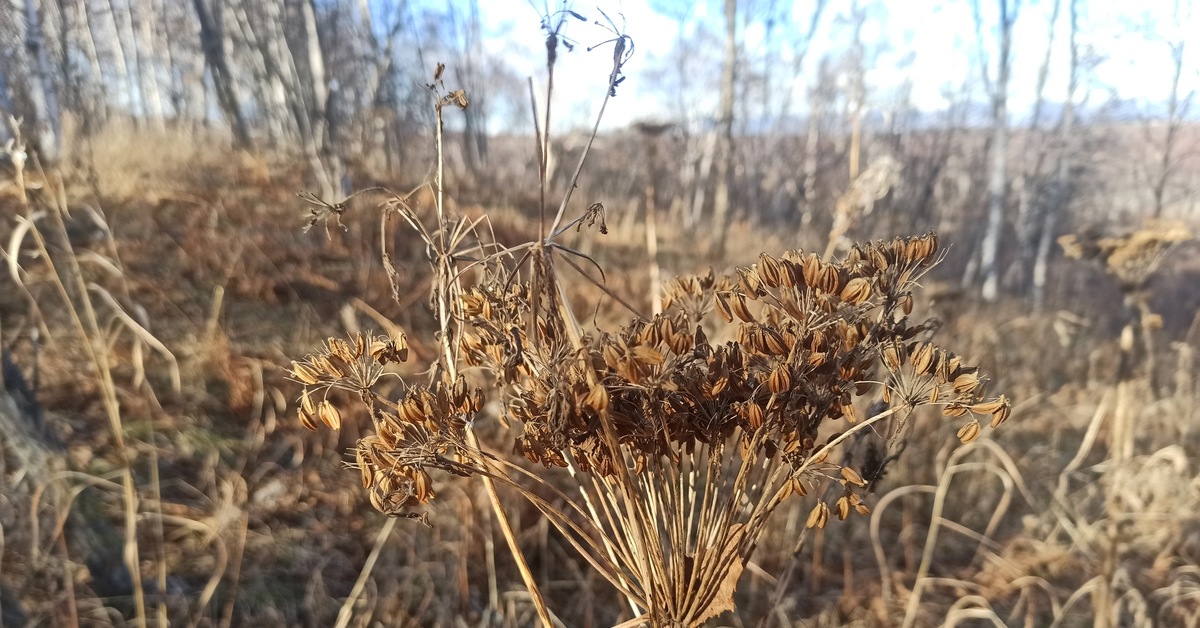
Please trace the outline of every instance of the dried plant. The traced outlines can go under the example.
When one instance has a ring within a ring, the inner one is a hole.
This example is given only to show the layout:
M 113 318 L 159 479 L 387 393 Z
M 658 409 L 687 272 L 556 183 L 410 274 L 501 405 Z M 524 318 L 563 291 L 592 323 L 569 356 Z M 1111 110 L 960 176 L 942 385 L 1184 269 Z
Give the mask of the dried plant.
M 341 427 L 343 391 L 370 415 L 374 431 L 357 442 L 353 464 L 374 506 L 387 515 L 425 519 L 420 507 L 435 499 L 437 475 L 479 476 L 486 483 L 502 528 L 508 526 L 492 484 L 505 484 L 538 509 L 590 566 L 626 598 L 637 617 L 628 625 L 695 626 L 733 608 L 733 591 L 774 510 L 791 499 L 814 495 L 808 527 L 824 527 L 830 518 L 869 512 L 863 495 L 898 449 L 915 409 L 932 404 L 962 424 L 957 436 L 966 443 L 980 435 L 982 414 L 996 427 L 1010 415 L 1007 397 L 984 398 L 984 382 L 975 368 L 926 339 L 927 326 L 909 322 L 916 282 L 940 259 L 936 234 L 856 245 L 837 263 L 801 250 L 767 256 L 729 276 L 681 276 L 666 283 L 660 314 L 635 317 L 618 330 L 583 325 L 574 315 L 562 272 L 580 272 L 595 261 L 563 244 L 562 238 L 589 225 L 606 232 L 602 205 L 593 202 L 576 220 L 562 224 L 586 151 L 554 217 L 537 241 L 505 249 L 488 237 L 488 221 L 452 215 L 442 203 L 441 124 L 445 105 L 468 106 L 464 93 L 442 88 L 440 65 L 430 86 L 437 114 L 436 206 L 424 216 L 397 194 L 381 205 L 383 220 L 399 215 L 422 238 L 429 259 L 438 353 L 422 381 L 403 380 L 398 398 L 384 392 L 391 364 L 408 359 L 406 337 L 361 334 L 329 339 L 319 350 L 292 364 L 291 376 L 304 386 L 299 398 L 300 420 L 310 429 Z M 851 437 L 873 439 L 866 459 L 857 465 L 835 462 L 832 454 Z M 511 531 L 504 531 L 545 627 L 552 623 Z M 495 418 L 512 441 L 494 450 L 479 443 L 474 426 Z M 631 43 L 619 31 L 605 104 L 614 95 Z M 564 19 L 580 15 L 564 10 L 546 22 L 550 76 Z M 339 217 L 346 204 L 315 202 L 341 211 L 313 212 L 313 221 Z M 549 124 L 548 108 L 537 138 L 544 157 Z M 876 399 L 879 410 L 866 417 L 857 409 Z M 498 416 L 484 409 L 492 398 L 503 408 Z M 541 158 L 543 220 L 547 179 Z M 604 293 L 625 306 L 626 301 L 592 279 Z M 383 266 L 395 277 L 386 247 Z
M 981 377 L 955 355 L 918 338 L 925 326 L 908 323 L 914 284 L 938 257 L 937 236 L 931 235 L 860 245 L 836 265 L 798 251 L 761 258 L 732 277 L 680 277 L 669 284 L 661 316 L 634 319 L 619 331 L 585 330 L 572 315 L 551 247 L 529 246 L 530 270 L 502 265 L 498 255 L 475 263 L 482 281 L 446 291 L 453 299 L 441 335 L 448 346 L 429 383 L 406 383 L 403 397 L 391 400 L 375 392 L 388 364 L 407 359 L 405 339 L 355 335 L 348 340 L 332 339 L 318 352 L 292 365 L 292 375 L 305 386 L 300 398 L 300 417 L 307 427 L 340 427 L 340 413 L 327 392 L 347 389 L 368 407 L 375 431 L 358 442 L 354 462 L 373 505 L 388 515 L 419 516 L 414 509 L 436 497 L 432 472 L 485 476 L 513 487 L 552 522 L 593 567 L 642 610 L 652 625 L 696 625 L 730 608 L 737 579 L 775 509 L 788 498 L 804 496 L 824 481 L 839 485 L 831 503 L 817 501 L 807 522 L 822 528 L 831 517 L 867 512 L 862 489 L 880 472 L 832 463 L 829 454 L 853 434 L 869 430 L 881 438 L 880 448 L 895 447 L 908 418 L 918 406 L 936 404 L 945 416 L 964 420 L 958 435 L 965 443 L 979 436 L 978 415 L 988 415 L 993 428 L 1008 418 L 1009 402 L 1003 396 L 984 401 Z M 472 443 L 469 432 L 493 394 L 503 402 L 502 421 L 513 429 L 515 450 L 544 468 L 567 468 L 581 491 L 577 497 L 555 489 L 549 478 Z M 861 420 L 853 398 L 878 390 L 887 405 L 883 411 Z M 456 285 L 466 261 L 443 260 L 441 285 Z M 456 243 L 464 222 L 439 232 Z M 439 240 L 423 231 L 433 252 Z M 492 381 L 487 392 L 471 380 Z

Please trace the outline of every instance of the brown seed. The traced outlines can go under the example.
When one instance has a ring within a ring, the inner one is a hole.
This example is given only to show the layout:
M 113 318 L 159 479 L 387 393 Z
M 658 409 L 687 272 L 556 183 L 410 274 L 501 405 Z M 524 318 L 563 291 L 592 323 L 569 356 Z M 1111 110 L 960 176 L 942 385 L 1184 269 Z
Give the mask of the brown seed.
M 840 294 L 840 298 L 850 304 L 858 304 L 864 302 L 870 297 L 872 289 L 870 281 L 865 278 L 859 277 L 850 280 L 842 290 Z
M 431 487 L 432 481 L 428 474 L 424 470 L 416 469 L 414 475 L 414 493 L 417 500 L 422 503 L 427 503 L 428 500 L 434 497 Z
M 804 496 L 807 494 L 807 490 L 802 481 L 798 477 L 793 477 L 788 480 L 793 493 L 799 496 Z
M 848 467 L 842 467 L 840 472 L 842 477 L 848 482 L 861 487 L 866 485 L 866 483 L 859 473 L 852 468 Z
M 617 347 L 613 344 L 609 343 L 603 346 L 602 351 L 604 361 L 607 367 L 612 370 L 616 370 L 621 361 L 621 354 Z
M 761 406 L 754 402 L 748 402 L 745 409 L 746 418 L 752 430 L 757 430 L 762 426 L 764 419 L 764 414 Z
M 829 507 L 823 502 L 818 502 L 818 504 L 811 510 L 806 523 L 806 528 L 824 528 L 829 518 Z
M 302 410 L 310 415 L 314 414 L 316 411 L 315 406 L 311 398 L 310 391 L 307 387 L 303 389 L 300 400 L 300 406 Z
M 734 294 L 732 299 L 730 305 L 734 314 L 744 322 L 752 322 L 755 320 L 748 308 L 744 295 L 738 294 Z
M 822 263 L 818 255 L 810 253 L 803 261 L 803 275 L 806 285 L 814 287 L 818 287 L 822 276 Z
M 916 346 L 911 355 L 911 359 L 913 367 L 917 374 L 924 375 L 932 374 L 936 370 L 938 353 L 937 349 L 931 342 L 922 342 Z
M 297 410 L 300 421 L 305 428 L 316 432 L 317 427 L 312 415 L 306 412 L 302 408 Z
M 944 407 L 942 411 L 943 416 L 950 417 L 958 417 L 963 416 L 968 413 L 969 407 L 964 404 L 956 402 L 951 402 Z
M 318 405 L 317 412 L 317 417 L 330 428 L 335 430 L 340 429 L 341 423 L 341 417 L 340 413 L 334 405 L 326 399 Z
M 848 497 L 844 495 L 838 499 L 835 505 L 838 518 L 843 521 L 848 517 L 850 509 L 850 505 Z
M 958 430 L 957 435 L 961 442 L 965 444 L 971 442 L 977 438 L 980 432 L 980 425 L 977 420 L 973 420 L 968 423 Z
M 1007 399 L 1003 395 L 990 401 L 977 403 L 971 406 L 971 412 L 979 414 L 992 414 L 996 412 L 1006 405 L 1007 405 Z
M 955 392 L 960 395 L 968 395 L 974 392 L 981 382 L 974 374 L 962 374 L 955 379 L 952 386 Z
M 898 372 L 903 363 L 904 347 L 898 340 L 893 340 L 884 344 L 882 351 L 882 360 L 887 369 L 893 373 Z
M 659 366 L 666 360 L 661 352 L 648 346 L 640 345 L 632 348 L 631 353 L 632 359 L 642 365 L 653 366 Z
M 765 253 L 762 253 L 757 268 L 759 274 L 765 284 L 769 287 L 773 288 L 778 287 L 781 283 L 781 266 L 779 262 Z
M 772 328 L 768 327 L 760 327 L 764 342 L 769 352 L 774 355 L 787 355 L 790 349 L 779 332 Z
M 367 462 L 366 457 L 366 453 L 361 447 L 355 450 L 356 463 L 359 468 L 361 482 L 364 489 L 370 487 L 373 475 L 371 467 Z
M 339 358 L 346 363 L 353 362 L 355 358 L 353 350 L 347 342 L 338 338 L 329 338 L 328 343 L 330 354 Z
M 295 379 L 300 381 L 305 384 L 313 385 L 319 381 L 319 371 L 308 364 L 300 362 L 292 362 L 292 374 Z
M 639 345 L 644 345 L 650 347 L 657 346 L 662 340 L 659 328 L 653 321 L 644 325 L 638 334 L 637 341 Z
M 995 411 L 992 416 L 990 424 L 993 428 L 997 427 L 1006 421 L 1009 417 L 1011 413 L 1011 405 L 1007 397 L 1001 396 L 1004 401 L 1002 407 Z
M 767 382 L 769 390 L 774 394 L 780 394 L 788 390 L 791 385 L 791 378 L 789 369 L 784 365 L 778 365 L 772 371 Z
M 733 319 L 733 314 L 727 299 L 727 293 L 720 293 L 720 292 L 715 295 L 715 303 L 718 314 L 728 323 L 732 323 Z

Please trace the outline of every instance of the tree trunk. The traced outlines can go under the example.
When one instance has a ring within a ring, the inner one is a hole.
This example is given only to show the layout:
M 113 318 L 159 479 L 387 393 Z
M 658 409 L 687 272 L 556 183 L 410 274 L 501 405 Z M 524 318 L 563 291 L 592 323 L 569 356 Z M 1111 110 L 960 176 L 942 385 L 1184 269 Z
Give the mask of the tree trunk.
M 196 10 L 199 23 L 200 43 L 207 67 L 214 86 L 219 106 L 231 127 L 235 145 L 241 148 L 248 148 L 251 144 L 249 129 L 240 108 L 232 77 L 226 60 L 221 9 L 221 0 L 215 0 L 214 10 L 210 11 L 203 0 L 194 0 L 193 4 Z
M 992 135 L 987 197 L 987 222 L 980 253 L 980 271 L 983 276 L 982 296 L 988 302 L 996 300 L 999 290 L 999 270 L 998 255 L 1007 199 L 1007 155 L 1008 145 L 1007 92 L 1011 67 L 1010 58 L 1013 23 L 1016 17 L 1016 4 L 1010 6 L 1009 0 L 999 0 L 1000 19 L 999 24 L 1000 48 L 997 63 L 997 78 L 991 90 L 992 110 Z
M 1021 171 L 1014 185 L 1017 199 L 1016 240 L 1016 259 L 1004 275 L 1004 286 L 1024 295 L 1030 286 L 1030 271 L 1040 243 L 1039 226 L 1048 210 L 1047 203 L 1055 200 L 1046 198 L 1046 190 L 1042 184 L 1044 178 L 1042 171 L 1046 159 L 1047 143 L 1041 129 L 1041 118 L 1045 101 L 1044 92 L 1048 78 L 1058 19 L 1061 9 L 1061 0 L 1055 0 L 1048 24 L 1046 48 L 1038 71 L 1032 117 L 1029 124 L 1022 157 Z
M 44 44 L 39 10 L 37 0 L 25 0 L 26 34 L 30 86 L 29 91 L 34 116 L 33 127 L 39 158 L 43 165 L 52 165 L 59 161 L 61 149 L 61 127 L 59 107 L 49 59 Z
M 714 214 L 713 218 L 714 236 L 711 252 L 718 260 L 724 256 L 729 218 L 729 187 L 733 166 L 734 87 L 736 76 L 737 51 L 736 28 L 737 0 L 724 0 L 726 26 L 724 55 L 718 119 L 717 124 L 720 136 L 714 198 Z
M 1078 84 L 1078 46 L 1076 38 L 1078 27 L 1077 0 L 1069 0 L 1069 70 L 1068 87 L 1058 131 L 1059 148 L 1060 152 L 1054 184 L 1054 196 L 1045 211 L 1033 269 L 1032 286 L 1033 305 L 1036 312 L 1045 308 L 1045 297 L 1050 255 L 1055 241 L 1058 214 L 1066 212 L 1072 193 L 1072 170 L 1075 146 L 1074 139 L 1074 100 Z
M 1182 122 L 1179 92 L 1184 63 L 1185 39 L 1170 43 L 1173 68 L 1171 90 L 1169 95 L 1166 128 L 1158 170 L 1153 186 L 1153 218 L 1161 218 L 1164 210 L 1166 188 L 1173 170 L 1173 155 L 1179 128 Z
M 154 35 L 155 13 L 152 3 L 147 0 L 143 0 L 138 7 L 134 40 L 139 76 L 139 84 L 145 106 L 144 113 L 153 129 L 160 130 L 165 129 L 164 110 L 156 69 L 158 61 L 165 57 L 156 48 Z M 128 6 L 131 29 L 135 28 L 132 1 Z

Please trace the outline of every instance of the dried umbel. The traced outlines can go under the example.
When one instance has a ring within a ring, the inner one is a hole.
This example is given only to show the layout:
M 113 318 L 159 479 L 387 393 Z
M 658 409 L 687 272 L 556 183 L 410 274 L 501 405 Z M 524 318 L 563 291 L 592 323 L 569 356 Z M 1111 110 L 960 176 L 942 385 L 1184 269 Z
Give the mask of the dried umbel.
M 1061 236 L 1058 241 L 1067 256 L 1078 259 L 1093 259 L 1103 264 L 1107 272 L 1116 278 L 1124 291 L 1128 292 L 1142 288 L 1159 265 L 1166 251 L 1173 246 L 1194 239 L 1191 230 L 1181 223 L 1161 220 L 1149 221 L 1134 231 L 1114 236 L 1103 236 L 1094 232 L 1085 232 Z
M 370 410 L 376 433 L 360 440 L 354 459 L 373 504 L 388 515 L 406 514 L 435 497 L 431 471 L 484 476 L 515 486 L 557 526 L 587 560 L 657 625 L 696 625 L 732 607 L 732 591 L 773 510 L 786 500 L 814 493 L 819 484 L 833 487 L 812 509 L 807 525 L 822 528 L 832 515 L 867 514 L 862 492 L 882 472 L 878 465 L 857 469 L 846 459 L 834 460 L 841 444 L 855 434 L 881 439 L 881 447 L 894 449 L 911 413 L 923 404 L 940 407 L 944 416 L 961 423 L 957 436 L 965 443 L 981 434 L 980 416 L 996 427 L 1008 417 L 1011 407 L 1005 396 L 986 398 L 978 370 L 928 340 L 925 325 L 909 322 L 914 284 L 938 259 L 938 239 L 930 235 L 858 245 L 836 264 L 801 250 L 767 256 L 729 276 L 682 277 L 669 282 L 661 316 L 634 319 L 619 331 L 583 330 L 572 316 L 548 252 L 537 250 L 531 278 L 525 282 L 514 270 L 483 273 L 492 279 L 453 292 L 454 333 L 444 336 L 457 368 L 441 368 L 430 384 L 410 385 L 401 400 L 386 400 L 371 390 L 385 363 L 399 358 L 398 353 L 369 350 L 379 339 L 330 340 L 325 351 L 293 365 L 293 376 L 307 386 L 300 399 L 302 421 L 336 427 L 340 420 L 313 391 L 338 387 L 356 392 Z M 503 457 L 482 451 L 468 433 L 489 394 L 498 396 L 515 437 L 513 448 L 533 464 L 568 468 L 581 493 L 550 503 L 527 486 L 544 481 L 540 475 Z M 497 384 L 490 394 L 468 385 L 462 370 L 486 370 Z M 883 409 L 865 417 L 858 410 L 874 399 Z

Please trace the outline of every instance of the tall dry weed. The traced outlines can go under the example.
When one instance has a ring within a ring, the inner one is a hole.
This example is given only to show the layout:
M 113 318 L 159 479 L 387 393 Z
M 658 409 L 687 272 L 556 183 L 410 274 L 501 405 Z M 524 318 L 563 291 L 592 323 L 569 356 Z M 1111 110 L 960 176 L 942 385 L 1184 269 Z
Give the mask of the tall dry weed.
M 855 245 L 841 261 L 795 250 L 759 259 L 731 274 L 676 277 L 666 283 L 660 314 L 645 317 L 632 307 L 628 324 L 613 330 L 581 322 L 572 307 L 571 291 L 596 263 L 564 243 L 571 233 L 587 228 L 606 232 L 602 205 L 596 202 L 564 225 L 574 180 L 541 239 L 508 248 L 494 243 L 486 217 L 470 219 L 447 210 L 441 194 L 441 159 L 431 186 L 437 200 L 433 209 L 421 212 L 397 194 L 379 206 L 384 226 L 397 217 L 421 236 L 433 278 L 429 303 L 437 330 L 425 343 L 438 346 L 437 357 L 415 377 L 403 378 L 392 367 L 410 357 L 406 335 L 361 333 L 333 339 L 290 366 L 291 376 L 304 386 L 298 400 L 300 420 L 311 429 L 341 427 L 348 403 L 365 406 L 374 429 L 356 443 L 352 464 L 374 507 L 391 516 L 427 520 L 422 508 L 436 499 L 440 475 L 476 476 L 487 482 L 502 527 L 507 525 L 494 484 L 506 486 L 537 509 L 590 566 L 624 596 L 635 616 L 627 625 L 696 626 L 733 608 L 733 591 L 776 509 L 795 500 L 810 500 L 809 528 L 869 511 L 865 494 L 901 449 L 910 419 L 920 406 L 933 406 L 959 425 L 958 438 L 971 443 L 984 428 L 980 418 L 994 428 L 1009 418 L 1010 402 L 1003 396 L 985 397 L 985 380 L 972 365 L 931 341 L 926 325 L 909 320 L 918 281 L 940 258 L 938 237 L 930 234 Z M 443 108 L 469 106 L 466 93 L 443 89 L 440 65 L 430 89 L 435 96 L 439 156 Z M 553 623 L 510 530 L 506 534 L 545 626 Z M 310 223 L 341 219 L 345 203 L 317 203 Z M 476 432 L 483 422 L 499 422 L 504 440 L 482 444 Z M 867 442 L 864 459 L 851 461 L 836 455 L 850 439 Z M 618 35 L 608 102 L 619 82 L 624 38 Z M 403 393 L 392 397 L 384 383 L 399 379 Z M 548 110 L 537 143 L 545 155 Z M 593 280 L 599 289 L 623 305 L 627 301 Z M 396 277 L 385 242 L 383 266 Z

